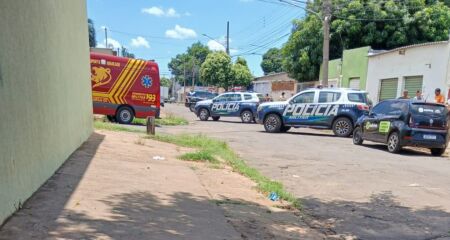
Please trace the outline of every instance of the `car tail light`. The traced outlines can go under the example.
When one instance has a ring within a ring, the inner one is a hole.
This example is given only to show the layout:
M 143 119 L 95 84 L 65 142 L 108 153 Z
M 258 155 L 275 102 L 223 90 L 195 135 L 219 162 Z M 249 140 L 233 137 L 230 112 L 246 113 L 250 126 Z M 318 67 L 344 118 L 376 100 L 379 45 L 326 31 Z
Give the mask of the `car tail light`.
M 414 126 L 414 121 L 412 117 L 410 117 L 409 120 L 409 127 L 413 128 Z
M 358 110 L 369 111 L 369 106 L 361 104 L 358 104 L 357 106 Z

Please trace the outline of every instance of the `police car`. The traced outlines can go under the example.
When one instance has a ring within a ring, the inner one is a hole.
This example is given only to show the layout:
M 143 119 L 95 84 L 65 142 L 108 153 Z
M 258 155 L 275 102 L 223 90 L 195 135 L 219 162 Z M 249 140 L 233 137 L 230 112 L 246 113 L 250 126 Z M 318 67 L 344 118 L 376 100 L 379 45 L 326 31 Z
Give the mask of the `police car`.
M 212 99 L 208 100 L 201 101 L 196 103 L 195 108 L 195 112 L 199 119 L 203 121 L 207 121 L 211 117 L 214 121 L 218 121 L 222 117 L 240 117 L 243 123 L 250 123 L 254 121 L 256 113 L 257 108 L 263 98 L 262 94 L 253 93 L 249 92 L 228 92 L 220 95 Z
M 439 156 L 445 152 L 449 140 L 448 131 L 448 111 L 445 105 L 432 103 L 418 102 L 402 99 L 397 99 L 383 101 L 378 104 L 367 114 L 360 118 L 357 122 L 353 135 L 353 143 L 360 146 L 364 140 L 383 143 L 386 144 L 389 152 L 396 153 L 400 151 L 403 146 L 415 146 L 427 148 L 431 150 L 432 155 Z
M 311 89 L 305 90 L 292 97 L 286 101 L 266 103 L 259 105 L 257 112 L 257 122 L 263 124 L 266 131 L 271 133 L 284 132 L 288 131 L 292 127 L 306 127 L 332 129 L 336 136 L 347 137 L 352 134 L 354 125 L 359 117 L 365 112 L 369 110 L 369 101 L 366 92 L 362 91 L 347 89 L 325 88 L 319 89 Z

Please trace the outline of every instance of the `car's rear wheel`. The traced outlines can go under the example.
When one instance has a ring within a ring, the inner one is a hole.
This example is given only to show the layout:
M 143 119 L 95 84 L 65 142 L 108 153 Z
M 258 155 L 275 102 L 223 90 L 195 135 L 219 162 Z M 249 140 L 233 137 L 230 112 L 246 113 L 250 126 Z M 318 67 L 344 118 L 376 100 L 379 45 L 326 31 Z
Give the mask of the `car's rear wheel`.
M 200 109 L 199 113 L 199 117 L 201 121 L 206 121 L 208 120 L 210 115 L 208 110 L 204 108 Z
M 431 148 L 430 150 L 432 155 L 435 156 L 440 156 L 444 154 L 446 149 L 447 148 Z
M 349 119 L 345 117 L 338 117 L 340 118 L 336 119 L 333 123 L 332 129 L 335 135 L 339 137 L 346 137 L 350 136 L 353 130 L 353 125 L 350 119 Z
M 353 132 L 353 143 L 356 145 L 361 145 L 363 143 L 362 132 L 361 127 L 356 127 L 354 131 Z
M 274 133 L 279 133 L 281 130 L 282 125 L 282 121 L 279 115 L 275 114 L 270 114 L 264 118 L 264 127 L 267 132 Z
M 124 107 L 119 108 L 117 112 L 115 117 L 118 122 L 122 124 L 129 124 L 133 121 L 134 117 L 134 115 L 133 111 L 130 107 L 126 106 L 122 106 Z
M 251 123 L 253 120 L 253 114 L 252 112 L 248 110 L 244 110 L 241 114 L 241 119 L 243 123 Z
M 389 135 L 388 139 L 387 144 L 388 151 L 392 153 L 396 153 L 400 152 L 401 148 L 402 148 L 400 144 L 400 140 L 398 132 L 393 132 Z
M 191 104 L 190 103 L 189 108 L 191 112 L 195 112 L 195 104 Z
M 220 116 L 214 116 L 212 117 L 213 121 L 218 121 L 220 118 Z

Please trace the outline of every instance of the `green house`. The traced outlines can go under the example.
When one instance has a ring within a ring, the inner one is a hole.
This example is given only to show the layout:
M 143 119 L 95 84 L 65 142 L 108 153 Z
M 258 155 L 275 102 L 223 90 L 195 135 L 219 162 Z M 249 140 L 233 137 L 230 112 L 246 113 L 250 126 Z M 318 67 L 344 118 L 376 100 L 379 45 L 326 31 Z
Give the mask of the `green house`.
M 365 90 L 366 88 L 367 75 L 368 65 L 368 55 L 371 48 L 368 46 L 364 47 L 347 50 L 344 50 L 342 59 L 337 59 L 329 61 L 329 75 L 328 73 L 329 84 L 328 84 L 331 88 L 331 85 L 338 87 L 357 89 Z M 322 67 L 321 67 L 319 80 L 322 80 Z

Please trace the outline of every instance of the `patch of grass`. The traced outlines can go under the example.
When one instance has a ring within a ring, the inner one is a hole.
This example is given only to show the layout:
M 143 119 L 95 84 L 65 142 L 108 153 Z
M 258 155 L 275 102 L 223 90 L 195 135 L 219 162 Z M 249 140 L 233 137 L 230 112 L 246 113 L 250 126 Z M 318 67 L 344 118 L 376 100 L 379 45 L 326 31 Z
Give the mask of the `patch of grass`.
M 167 114 L 164 118 L 156 119 L 155 120 L 156 124 L 158 125 L 171 126 L 186 125 L 189 123 L 186 119 L 172 115 L 173 114 Z M 145 125 L 146 125 L 146 119 L 139 118 L 135 118 L 133 121 L 134 124 Z
M 179 155 L 179 159 L 187 161 L 205 162 L 214 163 L 220 163 L 214 156 L 213 154 L 207 151 L 201 150 L 199 151 L 190 153 L 186 153 L 180 156 Z
M 145 131 L 141 129 L 137 129 L 118 124 L 108 122 L 98 121 L 94 121 L 94 128 L 97 129 L 113 131 L 136 132 L 134 133 L 145 133 Z
M 209 153 L 213 156 L 221 159 L 235 171 L 253 180 L 257 185 L 258 190 L 266 194 L 273 192 L 277 193 L 280 199 L 290 202 L 295 208 L 300 208 L 300 204 L 297 198 L 295 198 L 292 194 L 287 192 L 281 182 L 274 181 L 263 175 L 257 170 L 247 165 L 244 160 L 239 157 L 228 145 L 226 142 L 213 139 L 203 135 L 194 135 L 182 134 L 180 135 L 163 135 L 147 136 L 151 139 L 170 143 L 184 147 L 196 148 L 201 152 Z

